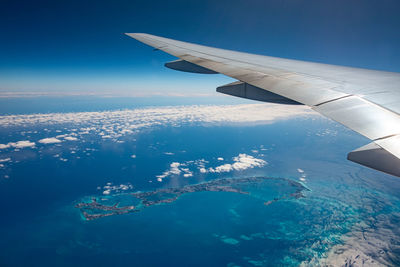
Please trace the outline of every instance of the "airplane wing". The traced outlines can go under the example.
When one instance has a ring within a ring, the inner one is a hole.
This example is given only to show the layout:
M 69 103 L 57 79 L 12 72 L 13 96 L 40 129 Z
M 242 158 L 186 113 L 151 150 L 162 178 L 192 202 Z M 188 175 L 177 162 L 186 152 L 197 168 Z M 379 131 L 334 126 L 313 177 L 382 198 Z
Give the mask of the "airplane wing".
M 142 33 L 127 33 L 127 35 L 141 42 L 179 58 L 164 65 L 170 68 L 182 71 L 207 74 L 222 73 L 239 81 L 216 88 L 218 92 L 245 98 L 267 102 L 287 104 L 304 104 L 323 115 L 336 121 L 372 140 L 372 142 L 349 153 L 348 159 L 359 164 L 400 177 L 400 74 L 301 61 L 257 55 L 203 46 Z

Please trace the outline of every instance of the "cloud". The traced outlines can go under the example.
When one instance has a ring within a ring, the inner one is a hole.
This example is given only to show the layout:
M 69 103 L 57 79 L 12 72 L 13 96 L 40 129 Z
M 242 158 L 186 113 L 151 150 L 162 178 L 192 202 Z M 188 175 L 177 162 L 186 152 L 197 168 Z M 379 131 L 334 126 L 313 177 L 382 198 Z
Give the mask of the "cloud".
M 77 141 L 78 139 L 78 138 L 70 136 L 68 136 L 64 137 L 65 140 L 72 141 Z
M 209 168 L 209 171 L 212 172 L 219 172 L 217 173 L 224 172 L 229 172 L 233 170 L 233 166 L 230 164 L 225 164 L 221 165 L 213 169 L 214 168 Z
M 59 143 L 65 140 L 69 141 L 73 141 L 89 139 L 93 140 L 94 135 L 111 141 L 122 142 L 122 138 L 126 136 L 131 136 L 136 134 L 143 130 L 162 126 L 177 127 L 184 124 L 209 126 L 225 124 L 232 125 L 245 123 L 258 124 L 269 124 L 278 120 L 282 120 L 302 116 L 317 116 L 309 107 L 293 105 L 259 104 L 243 104 L 241 105 L 197 105 L 152 107 L 111 111 L 91 112 L 80 112 L 37 114 L 0 116 L 0 128 L 5 129 L 9 127 L 43 127 L 36 132 L 40 133 L 42 131 L 51 132 L 52 126 L 57 126 L 55 137 L 45 138 L 35 142 L 44 144 Z M 0 149 L 6 149 L 11 147 L 20 148 L 31 147 L 35 146 L 34 141 L 20 141 L 14 143 L 0 144 Z M 166 155 L 171 155 L 172 152 L 165 152 Z M 60 129 L 64 129 L 63 133 Z
M 170 170 L 169 172 L 172 174 L 174 174 L 179 175 L 181 173 L 181 169 L 180 171 L 179 166 L 182 165 L 178 162 L 174 162 L 170 164 L 171 169 Z
M 210 168 L 209 167 L 208 172 L 217 173 L 229 172 L 234 170 L 237 171 L 243 171 L 250 168 L 261 167 L 267 164 L 267 162 L 261 159 L 256 158 L 250 155 L 248 155 L 243 153 L 233 158 L 234 163 L 230 164 L 225 164 L 218 166 L 214 168 Z
M 11 161 L 11 158 L 3 158 L 5 159 L 0 159 L 0 163 L 4 162 L 8 162 Z
M 183 177 L 188 178 L 193 176 L 193 172 L 188 168 L 185 166 L 187 166 L 194 163 L 194 161 L 188 161 L 184 163 L 174 162 L 172 162 L 169 169 L 161 174 L 156 176 L 158 182 L 159 181 L 160 182 L 165 178 L 169 176 L 175 175 L 179 175 L 183 174 Z
M 45 138 L 38 141 L 39 143 L 46 144 L 61 143 L 62 141 L 54 137 L 50 137 L 52 138 Z
M 306 180 L 307 175 L 306 174 L 304 170 L 299 168 L 297 170 L 301 176 L 299 179 L 300 181 L 305 182 Z
M 200 159 L 193 161 L 193 163 L 199 170 L 204 169 L 205 169 L 205 165 L 210 162 L 208 161 L 207 161 L 204 159 Z
M 35 143 L 34 142 L 26 141 L 19 141 L 17 142 L 12 142 L 8 143 L 8 145 L 16 148 L 20 148 L 33 147 L 35 146 Z
M 172 162 L 170 165 L 170 169 L 164 172 L 163 173 L 163 174 L 156 176 L 158 181 L 160 181 L 161 182 L 165 177 L 173 175 L 180 175 L 182 171 L 179 167 L 182 165 L 178 162 Z
M 130 183 L 124 184 L 114 185 L 110 182 L 108 182 L 105 186 L 101 187 L 100 186 L 96 189 L 100 190 L 104 190 L 103 193 L 104 195 L 108 195 L 112 193 L 116 193 L 133 189 L 133 187 Z
M 217 160 L 219 161 L 223 161 L 225 159 L 221 157 L 218 157 Z
M 82 129 L 76 129 L 87 133 L 94 130 L 107 134 L 116 131 L 121 134 L 130 134 L 141 128 L 147 128 L 156 125 L 176 125 L 179 123 L 188 123 L 201 122 L 210 124 L 227 123 L 241 123 L 245 122 L 256 123 L 271 123 L 277 120 L 301 116 L 317 115 L 309 108 L 304 106 L 290 105 L 262 104 L 244 104 L 242 105 L 201 105 L 154 107 L 112 111 L 90 112 L 55 113 L 43 114 L 15 115 L 0 116 L 0 127 L 22 126 L 37 125 L 43 124 L 48 125 L 67 124 L 82 125 Z M 113 126 L 117 125 L 116 130 Z
M 190 171 L 189 168 L 181 168 L 181 172 L 182 171 L 184 172 L 183 176 L 186 178 L 191 177 L 193 176 L 193 172 Z
M 207 169 L 204 168 L 204 167 L 200 167 L 202 168 L 199 168 L 199 171 L 202 173 L 207 173 Z
M 171 163 L 168 170 L 165 171 L 160 175 L 155 176 L 160 183 L 165 178 L 174 175 L 183 175 L 183 177 L 188 178 L 194 176 L 193 172 L 188 168 L 193 165 L 199 172 L 203 174 L 208 173 L 224 173 L 234 171 L 243 171 L 250 168 L 261 167 L 268 163 L 265 161 L 243 153 L 233 158 L 233 163 L 220 165 L 219 166 L 206 168 L 206 164 L 210 162 L 204 159 L 200 159 L 196 160 L 186 161 L 182 163 L 176 162 Z

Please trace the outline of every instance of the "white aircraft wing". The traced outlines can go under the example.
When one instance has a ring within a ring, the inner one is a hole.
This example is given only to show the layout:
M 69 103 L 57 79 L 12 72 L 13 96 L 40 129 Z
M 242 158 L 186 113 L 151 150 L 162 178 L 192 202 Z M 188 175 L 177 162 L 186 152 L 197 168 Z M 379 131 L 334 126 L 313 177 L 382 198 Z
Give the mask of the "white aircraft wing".
M 164 64 L 170 68 L 182 71 L 207 74 L 222 73 L 239 81 L 216 88 L 218 92 L 245 98 L 269 102 L 287 104 L 304 104 L 325 116 L 334 120 L 370 139 L 372 142 L 349 153 L 348 159 L 358 163 L 393 175 L 400 176 L 400 74 L 301 61 L 257 55 L 203 46 L 142 33 L 127 33 L 127 35 L 157 49 L 181 59 Z

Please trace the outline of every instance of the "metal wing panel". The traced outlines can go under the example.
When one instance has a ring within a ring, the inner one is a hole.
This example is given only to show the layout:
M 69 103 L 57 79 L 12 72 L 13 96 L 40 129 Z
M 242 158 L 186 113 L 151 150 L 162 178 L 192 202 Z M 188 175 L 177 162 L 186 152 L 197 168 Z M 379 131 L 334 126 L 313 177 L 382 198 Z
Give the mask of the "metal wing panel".
M 308 77 L 306 76 L 270 68 L 256 68 L 249 66 L 246 68 L 240 68 L 233 64 L 222 63 L 217 61 L 200 59 L 193 56 L 184 56 L 183 59 L 231 77 L 247 83 L 264 89 L 291 99 L 298 102 L 311 106 L 349 95 L 340 91 L 332 90 L 332 88 L 338 88 L 340 85 L 312 77 Z
M 394 135 L 396 136 L 392 136 L 378 140 L 375 141 L 376 144 L 388 151 L 392 154 L 396 156 L 398 158 L 400 158 L 400 135 Z
M 279 77 L 268 76 L 261 79 L 253 81 L 249 81 L 248 83 L 286 97 L 298 102 L 305 104 L 309 106 L 314 106 L 319 104 L 346 96 L 347 94 L 337 91 L 331 89 L 337 86 L 327 83 L 323 85 L 316 85 L 310 82 L 300 82 L 290 79 L 283 78 Z
M 349 96 L 314 107 L 313 109 L 327 117 L 328 117 L 346 126 L 370 139 L 374 140 L 397 134 L 400 134 L 400 116 L 366 100 L 356 96 Z

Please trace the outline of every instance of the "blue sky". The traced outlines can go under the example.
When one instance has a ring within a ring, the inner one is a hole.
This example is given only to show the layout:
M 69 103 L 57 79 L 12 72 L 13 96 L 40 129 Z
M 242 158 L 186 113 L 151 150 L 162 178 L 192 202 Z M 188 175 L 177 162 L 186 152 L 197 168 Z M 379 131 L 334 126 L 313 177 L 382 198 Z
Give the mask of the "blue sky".
M 155 52 L 150 48 L 124 35 L 123 32 L 145 32 L 181 40 L 223 48 L 281 57 L 400 72 L 400 21 L 398 1 L 355 1 L 296 0 L 284 1 L 90 1 L 17 1 L 3 0 L 0 12 L 1 33 L 0 38 L 0 91 L 96 92 L 145 94 L 162 93 L 172 93 L 205 94 L 214 92 L 216 86 L 231 81 L 220 75 L 199 75 L 176 72 L 163 67 L 163 63 L 174 58 L 159 51 Z

